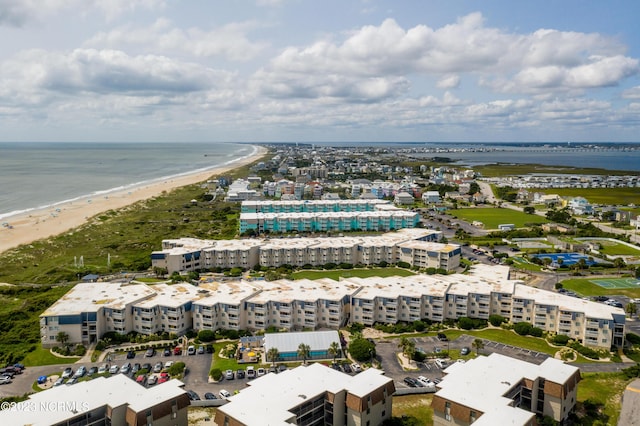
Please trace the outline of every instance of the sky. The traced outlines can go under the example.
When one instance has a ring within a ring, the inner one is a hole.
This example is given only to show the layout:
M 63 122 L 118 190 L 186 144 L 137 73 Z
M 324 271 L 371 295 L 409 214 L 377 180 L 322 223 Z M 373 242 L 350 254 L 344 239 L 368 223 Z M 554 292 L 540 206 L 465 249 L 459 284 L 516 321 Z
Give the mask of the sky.
M 0 141 L 110 141 L 319 142 L 323 141 L 526 142 L 546 141 L 597 142 L 640 142 L 640 3 L 636 0 L 549 0 L 527 1 L 499 0 L 236 0 L 232 1 L 122 0 L 0 0 Z

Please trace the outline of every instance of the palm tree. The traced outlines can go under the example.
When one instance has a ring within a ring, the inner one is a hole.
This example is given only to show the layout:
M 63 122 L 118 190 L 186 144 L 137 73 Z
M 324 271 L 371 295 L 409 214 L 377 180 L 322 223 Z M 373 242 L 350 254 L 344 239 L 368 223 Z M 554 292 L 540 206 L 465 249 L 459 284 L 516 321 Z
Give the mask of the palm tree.
M 266 355 L 267 361 L 268 361 L 272 362 L 272 365 L 275 366 L 275 363 L 278 359 L 280 355 L 278 348 L 274 347 L 272 347 L 267 351 Z
M 415 354 L 415 342 L 411 340 L 410 340 L 406 337 L 402 337 L 398 346 L 398 347 L 402 348 L 402 352 L 409 361 L 412 359 Z
M 302 343 L 300 343 L 298 347 L 297 353 L 299 357 L 303 358 L 303 364 L 307 365 L 306 364 L 306 360 L 309 358 L 310 354 L 310 346 L 306 344 Z
M 484 343 L 482 339 L 477 338 L 473 341 L 472 345 L 476 350 L 476 355 L 478 355 L 480 350 L 484 348 Z
M 615 257 L 613 264 L 618 270 L 618 274 L 620 274 L 620 270 L 625 267 L 626 267 L 626 263 L 623 258 L 619 257 L 617 257 L 616 259 Z
M 329 355 L 331 355 L 333 359 L 333 363 L 335 364 L 337 356 L 341 353 L 340 345 L 336 342 L 332 342 L 329 347 L 327 351 Z
M 66 332 L 62 331 L 60 331 L 56 336 L 56 341 L 57 341 L 64 346 L 66 346 L 66 345 L 69 340 L 69 336 Z

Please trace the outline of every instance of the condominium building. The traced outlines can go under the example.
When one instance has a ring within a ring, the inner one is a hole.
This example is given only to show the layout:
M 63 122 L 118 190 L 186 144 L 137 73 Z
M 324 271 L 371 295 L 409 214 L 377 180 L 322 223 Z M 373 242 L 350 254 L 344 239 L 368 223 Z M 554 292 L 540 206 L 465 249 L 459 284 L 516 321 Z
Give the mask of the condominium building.
M 381 370 L 370 368 L 355 376 L 351 376 L 318 363 L 302 366 L 276 374 L 269 374 L 248 383 L 249 386 L 230 398 L 228 403 L 218 408 L 214 420 L 215 424 L 219 426 L 233 425 L 238 426 L 297 424 L 303 426 L 326 424 L 337 426 L 380 426 L 385 419 L 391 418 L 392 394 L 396 391 L 393 380 L 385 376 Z
M 201 240 L 190 238 L 163 240 L 161 251 L 156 251 L 151 254 L 152 267 L 166 268 L 169 273 L 184 272 L 207 269 L 240 267 L 247 270 L 257 265 L 267 267 L 277 267 L 283 265 L 303 266 L 307 265 L 318 266 L 330 263 L 339 264 L 343 263 L 369 265 L 385 262 L 391 264 L 401 261 L 423 268 L 433 267 L 453 271 L 459 266 L 461 249 L 458 245 L 436 243 L 441 237 L 441 232 L 419 228 L 404 229 L 378 236 L 281 238 L 229 240 Z
M 418 213 L 400 209 L 390 210 L 383 210 L 352 212 L 288 213 L 240 213 L 240 233 L 252 230 L 260 234 L 266 232 L 272 233 L 299 232 L 319 232 L 336 231 L 340 232 L 359 231 L 388 231 L 398 229 L 417 227 L 420 217 Z
M 445 376 L 438 386 L 438 390 L 432 400 L 434 426 L 457 425 L 504 425 L 533 426 L 537 425 L 535 414 L 548 416 L 559 422 L 565 421 L 576 404 L 577 388 L 581 377 L 579 368 L 571 366 L 553 358 L 547 358 L 542 364 L 538 365 L 494 353 L 487 357 L 479 357 L 463 363 L 455 363 L 444 370 Z
M 389 201 L 373 199 L 374 200 L 344 200 L 339 199 L 335 200 L 300 200 L 282 201 L 264 200 L 246 201 L 241 204 L 241 213 L 316 213 L 339 212 L 355 212 L 374 211 L 378 206 L 386 204 L 389 205 Z
M 27 400 L 17 403 L 14 407 L 0 410 L 0 424 L 5 425 L 56 426 L 85 425 L 138 426 L 155 425 L 188 426 L 187 412 L 190 402 L 182 382 L 176 379 L 168 381 L 161 386 L 146 388 L 122 374 L 118 374 L 108 378 L 100 377 L 70 385 L 59 386 L 31 394 Z
M 609 348 L 613 345 L 623 346 L 625 331 L 625 314 L 623 309 L 527 286 L 522 281 L 506 279 L 503 268 L 498 268 L 493 277 L 489 268 L 481 268 L 483 275 L 416 275 L 405 277 L 381 277 L 308 280 L 248 281 L 215 283 L 201 282 L 198 287 L 185 283 L 172 285 L 158 284 L 153 286 L 106 283 L 86 283 L 77 285 L 40 316 L 42 345 L 53 346 L 59 331 L 68 332 L 70 343 L 89 343 L 98 339 L 107 331 L 126 333 L 136 331 L 145 334 L 168 332 L 183 333 L 192 328 L 196 330 L 242 329 L 263 330 L 272 327 L 289 330 L 328 328 L 336 329 L 348 323 L 391 324 L 421 320 L 442 321 L 465 317 L 485 319 L 494 314 L 500 315 L 513 323 L 528 322 L 548 332 L 563 334 L 592 347 Z

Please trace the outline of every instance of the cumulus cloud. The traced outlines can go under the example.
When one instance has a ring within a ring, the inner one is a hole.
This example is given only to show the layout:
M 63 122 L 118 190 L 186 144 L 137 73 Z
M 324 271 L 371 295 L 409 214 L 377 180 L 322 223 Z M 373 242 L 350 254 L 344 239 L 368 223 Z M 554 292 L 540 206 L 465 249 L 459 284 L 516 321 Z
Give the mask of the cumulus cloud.
M 71 11 L 79 11 L 86 13 L 93 11 L 103 15 L 107 20 L 111 20 L 124 13 L 131 12 L 140 9 L 155 9 L 164 6 L 164 0 L 0 0 L 0 25 L 20 27 L 32 21 L 39 21 L 44 19 L 57 13 Z
M 137 27 L 130 25 L 122 26 L 107 32 L 100 32 L 85 43 L 86 46 L 99 47 L 122 48 L 126 46 L 137 47 L 158 52 L 180 54 L 186 53 L 198 57 L 222 56 L 230 60 L 239 61 L 249 60 L 259 54 L 268 44 L 264 42 L 249 40 L 247 33 L 259 26 L 256 22 L 248 22 L 230 23 L 209 31 L 196 28 L 182 29 L 174 27 L 168 19 L 160 18 L 150 26 L 144 27 Z
M 306 47 L 288 47 L 260 72 L 266 84 L 282 87 L 287 85 L 298 86 L 297 80 L 339 75 L 346 79 L 388 78 L 392 75 L 403 77 L 412 73 L 433 75 L 439 78 L 438 87 L 448 89 L 458 86 L 461 74 L 477 75 L 479 83 L 498 92 L 528 93 L 544 90 L 551 92 L 585 88 L 605 87 L 618 84 L 622 80 L 639 72 L 638 60 L 624 56 L 624 47 L 615 40 L 601 35 L 551 30 L 540 30 L 523 35 L 485 26 L 481 13 L 473 13 L 458 19 L 455 23 L 434 29 L 422 24 L 405 30 L 394 19 L 387 19 L 378 26 L 367 25 L 349 33 L 341 43 L 325 40 L 318 41 Z
M 640 99 L 640 86 L 636 86 L 634 87 L 626 90 L 622 92 L 622 97 L 626 99 L 631 99 L 635 100 L 636 99 Z

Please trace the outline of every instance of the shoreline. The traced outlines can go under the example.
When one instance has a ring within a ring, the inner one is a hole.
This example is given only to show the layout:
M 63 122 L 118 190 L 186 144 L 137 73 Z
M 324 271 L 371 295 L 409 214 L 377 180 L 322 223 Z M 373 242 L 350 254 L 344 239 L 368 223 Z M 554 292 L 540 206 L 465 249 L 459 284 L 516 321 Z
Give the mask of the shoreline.
M 92 217 L 109 210 L 120 209 L 140 201 L 154 197 L 177 188 L 205 181 L 211 177 L 254 162 L 265 155 L 269 151 L 262 146 L 254 145 L 254 150 L 251 154 L 221 165 L 205 170 L 197 170 L 138 184 L 133 186 L 128 186 L 109 191 L 104 191 L 60 202 L 47 206 L 18 213 L 14 215 L 3 217 L 2 222 L 9 225 L 0 227 L 0 254 L 22 245 L 61 234 L 85 223 Z

